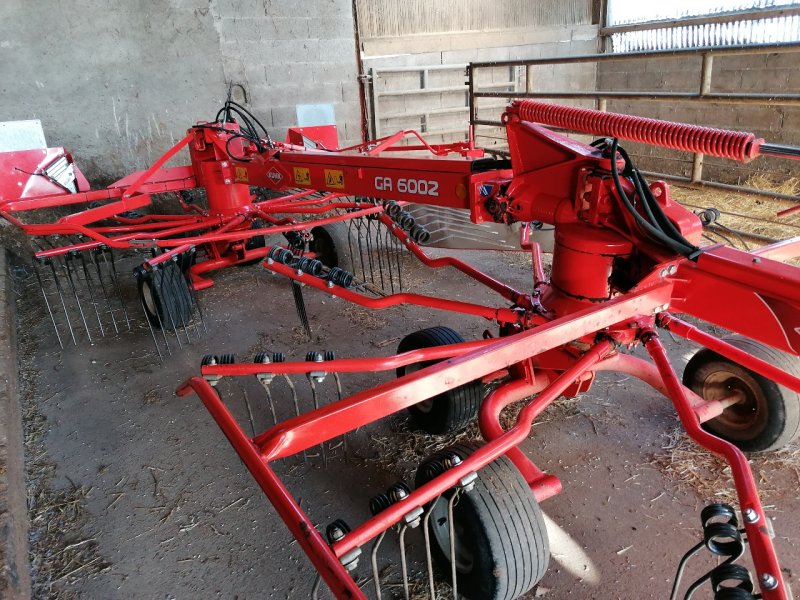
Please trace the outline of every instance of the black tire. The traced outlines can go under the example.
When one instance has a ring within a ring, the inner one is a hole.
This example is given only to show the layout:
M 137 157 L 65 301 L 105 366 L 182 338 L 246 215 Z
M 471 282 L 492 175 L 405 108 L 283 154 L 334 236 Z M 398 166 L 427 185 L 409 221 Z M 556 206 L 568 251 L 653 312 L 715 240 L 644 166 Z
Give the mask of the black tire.
M 453 507 L 453 515 L 456 543 L 457 582 L 459 594 L 473 600 L 511 600 L 524 594 L 540 581 L 547 569 L 550 558 L 549 541 L 542 512 L 526 481 L 508 458 L 501 457 L 480 470 L 473 489 L 460 495 Z M 433 511 L 429 521 L 432 556 L 445 575 L 447 582 L 451 579 L 450 543 L 447 502 L 453 491 L 443 494 L 429 509 Z M 478 447 L 472 444 L 457 444 L 429 458 L 418 467 L 414 483 L 418 488 L 432 479 L 441 470 L 437 464 L 450 452 L 454 452 L 464 459 Z
M 253 250 L 266 247 L 267 243 L 266 240 L 266 236 L 260 235 L 248 239 L 244 245 L 245 250 Z M 238 263 L 235 266 L 248 266 L 262 262 L 264 258 L 259 258 Z M 257 220 L 252 223 L 251 229 L 260 229 L 266 227 L 266 224 L 262 221 Z
M 170 263 L 163 267 L 148 273 L 138 278 L 138 292 L 146 317 L 153 327 L 171 331 L 183 327 L 189 323 L 193 314 L 193 308 L 192 295 L 186 278 L 176 263 Z
M 683 375 L 683 384 L 708 401 L 728 397 L 733 390 L 744 394 L 745 400 L 725 409 L 721 415 L 703 424 L 706 430 L 734 444 L 743 451 L 754 452 L 777 450 L 797 438 L 800 431 L 800 394 L 782 386 L 708 349 L 701 349 L 689 360 Z M 725 339 L 728 343 L 800 378 L 800 359 L 749 339 L 734 336 Z
M 415 423 L 422 429 L 432 434 L 441 434 L 459 431 L 476 418 L 484 395 L 483 384 L 479 381 L 473 381 L 411 406 L 408 409 Z M 398 353 L 414 350 L 447 345 L 464 342 L 463 338 L 455 331 L 447 327 L 439 326 L 415 332 L 403 338 L 398 346 Z M 407 374 L 434 364 L 440 361 L 428 361 L 397 368 L 397 378 Z
M 323 264 L 330 268 L 337 267 L 349 272 L 353 273 L 352 245 L 354 241 L 349 230 L 348 222 L 336 222 L 329 224 L 315 227 L 311 229 L 312 238 L 310 249 Z

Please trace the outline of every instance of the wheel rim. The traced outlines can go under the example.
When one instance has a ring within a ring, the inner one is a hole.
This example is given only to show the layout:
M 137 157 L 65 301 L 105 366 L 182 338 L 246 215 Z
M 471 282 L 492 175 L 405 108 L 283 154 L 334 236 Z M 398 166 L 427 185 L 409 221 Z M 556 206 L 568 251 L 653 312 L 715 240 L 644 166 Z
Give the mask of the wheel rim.
M 440 496 L 431 509 L 430 523 L 435 542 L 448 561 L 453 562 L 450 552 L 450 537 L 448 507 L 449 499 L 444 496 Z M 464 542 L 464 528 L 457 517 L 454 506 L 454 513 L 453 526 L 456 540 L 455 547 L 455 561 L 457 572 L 466 574 L 472 571 L 474 564 L 474 555 Z
M 156 301 L 155 296 L 152 289 L 150 281 L 144 279 L 142 287 L 142 299 L 144 303 L 147 310 L 151 315 L 156 316 L 158 315 Z
M 414 409 L 421 413 L 426 414 L 430 413 L 433 409 L 434 405 L 434 398 L 429 398 L 413 405 Z M 421 370 L 425 366 L 420 363 L 416 363 L 411 365 L 406 366 L 404 370 L 404 376 Z
M 768 424 L 768 404 L 760 385 L 749 373 L 735 365 L 727 365 L 719 363 L 712 363 L 698 373 L 701 377 L 700 395 L 706 400 L 721 400 L 734 395 L 740 396 L 740 401 L 726 408 L 721 415 L 707 422 L 709 429 L 730 439 L 740 441 L 746 441 L 758 435 Z

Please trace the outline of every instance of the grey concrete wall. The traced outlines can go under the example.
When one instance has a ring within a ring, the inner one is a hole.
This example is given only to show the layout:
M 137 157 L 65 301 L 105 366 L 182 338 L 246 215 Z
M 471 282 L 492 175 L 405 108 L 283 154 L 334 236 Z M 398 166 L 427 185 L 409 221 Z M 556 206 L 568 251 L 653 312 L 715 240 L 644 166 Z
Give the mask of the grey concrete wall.
M 107 182 L 150 163 L 182 136 L 195 121 L 212 119 L 225 97 L 228 82 L 241 83 L 251 108 L 276 138 L 282 138 L 287 127 L 295 124 L 296 103 L 334 103 L 341 137 L 348 141 L 358 138 L 359 109 L 351 0 L 164 0 L 86 0 L 80 3 L 37 0 L 4 0 L 0 5 L 0 121 L 40 118 L 50 145 L 67 147 L 93 182 Z
M 244 83 L 250 97 L 250 103 L 257 115 L 265 115 L 265 126 L 274 128 L 279 139 L 283 139 L 287 127 L 296 124 L 296 104 L 333 103 L 342 146 L 357 143 L 361 137 L 361 117 L 352 4 L 350 0 L 213 0 L 212 8 L 215 26 L 219 34 L 219 52 L 226 80 Z
M 800 107 L 768 107 L 765 103 L 730 106 L 689 102 L 608 101 L 608 110 L 726 129 L 749 131 L 772 142 L 796 145 L 800 144 Z M 771 93 L 800 93 L 800 53 L 790 54 L 768 54 L 749 56 L 716 56 L 714 62 L 711 91 L 723 93 Z M 617 91 L 658 91 L 695 92 L 699 90 L 701 57 L 690 57 L 601 63 L 598 69 L 598 89 Z M 779 180 L 788 176 L 800 176 L 797 162 L 760 158 L 746 165 L 727 160 L 705 157 L 703 178 L 726 183 L 744 183 L 753 173 L 767 173 Z M 628 143 L 637 156 L 639 166 L 643 169 L 684 176 L 690 176 L 692 155 Z

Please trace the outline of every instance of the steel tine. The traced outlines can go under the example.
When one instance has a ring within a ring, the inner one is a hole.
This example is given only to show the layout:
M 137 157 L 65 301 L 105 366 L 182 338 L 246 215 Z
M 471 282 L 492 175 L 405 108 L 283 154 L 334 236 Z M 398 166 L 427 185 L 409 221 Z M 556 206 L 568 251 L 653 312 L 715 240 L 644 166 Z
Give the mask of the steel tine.
M 239 379 L 237 379 L 237 384 L 242 394 L 248 413 L 249 420 L 251 425 L 252 436 L 255 437 L 256 435 L 256 431 L 253 414 L 251 406 L 248 395 L 245 388 L 241 383 Z
M 170 277 L 172 282 L 176 284 L 172 289 L 177 290 L 181 289 L 184 281 L 182 281 L 183 275 L 175 262 L 175 268 L 171 269 L 171 273 Z M 183 314 L 185 311 L 181 309 L 180 315 L 180 320 L 187 339 L 187 344 L 191 344 L 186 322 Z M 177 304 L 185 308 L 187 300 L 181 293 L 177 299 Z M 179 335 L 176 329 L 176 336 Z M 187 307 L 191 310 L 191 306 Z
M 76 340 L 69 316 L 65 301 L 63 290 L 54 265 L 53 260 L 49 260 L 49 262 L 55 285 L 58 292 L 69 331 L 74 345 L 77 345 Z
M 393 231 L 389 231 L 389 238 L 392 248 L 392 253 L 394 256 L 394 263 L 396 268 L 397 278 L 397 292 L 403 292 L 403 281 L 402 260 L 401 262 L 403 248 Z
M 294 405 L 295 411 L 296 416 L 300 417 L 300 412 L 298 398 L 297 394 L 296 389 L 288 374 L 282 374 L 289 387 L 291 392 Z M 304 462 L 307 462 L 308 458 L 306 450 L 303 451 Z
M 166 289 L 165 294 L 169 296 L 170 302 L 166 311 L 169 316 L 179 349 L 183 348 L 180 338 L 179 324 L 180 325 L 179 319 L 180 315 L 176 314 L 176 310 L 180 310 L 179 304 L 180 300 L 176 295 L 176 291 L 174 275 L 173 263 L 168 263 L 162 270 L 161 288 L 162 292 Z
M 193 307 L 191 293 L 189 290 L 189 281 L 185 274 L 178 267 L 176 276 L 182 280 L 181 283 L 186 285 L 187 289 L 187 295 L 181 294 L 181 299 L 183 304 L 187 310 L 183 312 L 188 313 L 188 322 L 182 312 L 181 319 L 183 321 L 184 331 L 190 344 L 189 328 L 191 324 L 191 320 L 193 317 Z
M 72 271 L 70 265 L 72 258 L 71 256 L 64 256 L 64 267 L 67 273 L 68 282 L 75 298 L 82 321 L 86 330 L 87 336 L 90 342 L 92 342 L 91 334 L 87 323 L 77 291 L 72 275 Z
M 343 397 L 342 386 L 340 377 L 338 372 L 333 372 L 332 374 L 335 382 L 337 394 L 337 400 L 341 401 Z M 348 462 L 348 454 L 347 435 L 346 431 L 342 436 L 344 456 L 345 456 L 345 461 Z
M 175 333 L 176 340 L 181 350 L 183 348 L 178 331 L 177 325 L 175 319 L 174 311 L 166 306 L 162 306 L 169 317 L 172 329 Z M 164 291 L 164 278 L 167 276 L 163 267 L 160 271 L 161 275 L 158 295 L 160 296 Z M 165 292 L 173 299 L 170 289 Z M 159 322 L 161 320 L 159 314 Z M 162 332 L 164 331 L 162 326 Z
M 395 249 L 395 254 L 397 266 L 398 282 L 398 291 L 401 292 L 403 291 L 402 273 L 402 257 L 403 247 L 398 238 L 392 233 L 392 243 Z
M 374 222 L 372 234 L 374 242 L 373 251 L 374 252 L 379 271 L 382 291 L 386 292 L 389 288 L 384 276 L 384 257 L 382 249 L 382 233 L 383 225 L 379 222 Z M 388 277 L 388 272 L 386 274 Z
M 453 513 L 454 505 L 458 498 L 460 490 L 456 489 L 448 501 L 448 524 L 450 548 L 451 575 L 452 583 L 453 599 L 458 600 L 457 583 L 457 564 L 455 554 L 455 531 Z
M 160 361 L 163 362 L 163 356 L 162 356 L 155 332 L 152 324 L 149 318 L 147 318 L 147 314 L 143 298 L 140 299 L 141 303 L 143 312 L 145 316 L 145 320 L 147 323 L 152 337 L 154 342 L 154 345 L 157 351 Z M 166 349 L 169 349 L 168 345 Z
M 357 218 L 348 220 L 348 249 L 353 261 L 353 273 L 357 278 L 358 274 L 355 259 L 356 254 L 353 247 L 353 237 L 355 237 L 358 250 L 358 256 L 361 267 L 362 279 L 363 281 L 365 276 L 364 269 L 364 264 L 361 241 L 361 218 Z M 355 229 L 355 235 L 353 232 Z
M 392 260 L 392 251 L 390 237 L 394 237 L 386 226 L 380 228 L 382 238 L 381 243 L 382 253 L 384 254 L 387 264 L 387 270 L 391 293 L 395 293 L 395 279 L 394 266 Z
M 292 280 L 291 286 L 295 304 L 295 307 L 302 326 L 308 338 L 311 339 L 311 331 L 308 319 L 301 284 L 295 280 Z
M 113 283 L 125 318 L 128 331 L 132 330 L 128 313 L 121 291 L 119 284 L 113 252 L 112 248 L 103 248 L 101 253 L 104 261 L 106 263 L 107 267 L 110 266 L 110 271 Z M 107 256 L 110 256 L 110 262 Z
M 359 235 L 358 241 L 359 245 L 359 256 L 361 264 L 362 274 L 362 281 L 366 281 L 368 277 L 371 277 L 371 271 L 370 267 L 371 261 L 369 251 L 369 246 L 367 243 L 367 223 L 365 218 L 361 217 L 358 219 Z
M 381 600 L 382 597 L 380 581 L 380 577 L 377 566 L 377 552 L 387 532 L 385 529 L 377 538 L 373 546 L 371 553 L 371 560 L 373 579 L 375 586 L 377 600 Z
M 309 376 L 308 379 L 309 383 L 312 393 L 312 397 L 315 410 L 319 409 L 318 395 L 314 381 Z M 325 447 L 325 443 L 323 441 L 320 445 L 323 461 L 324 468 L 327 468 L 327 459 Z
M 378 267 L 378 274 L 381 284 L 381 289 L 385 289 L 383 279 L 383 264 L 381 261 L 380 249 L 378 247 L 378 234 L 375 223 L 371 220 L 370 221 L 369 238 L 371 246 L 370 256 L 374 258 L 374 262 Z M 372 282 L 377 285 L 377 281 L 373 278 Z
M 39 270 L 38 260 L 34 260 L 34 269 L 36 276 L 39 285 L 49 314 L 61 349 L 63 350 L 64 346 L 60 335 L 58 329 L 57 325 L 49 300 L 47 296 Z
M 359 259 L 361 267 L 362 281 L 366 281 L 367 275 L 367 261 L 364 254 L 363 239 L 364 219 L 360 217 L 355 220 L 358 234 L 357 242 L 358 242 Z
M 273 420 L 273 424 L 277 426 L 277 418 L 275 409 L 271 393 L 267 385 L 264 387 L 267 397 L 267 399 Z
M 401 563 L 401 567 L 403 582 L 404 596 L 405 600 L 410 600 L 410 591 L 409 586 L 407 562 L 405 542 L 405 535 L 408 529 L 408 525 L 403 524 L 400 530 L 398 542 L 399 542 Z
M 321 584 L 321 574 L 317 573 L 312 590 L 312 600 L 318 600 L 319 596 L 319 592 Z
M 157 307 L 153 307 L 156 308 L 155 314 L 159 323 L 159 327 L 164 340 L 168 355 L 172 356 L 171 355 L 171 349 L 169 345 L 161 314 Z M 153 270 L 150 280 L 151 290 L 151 295 L 155 290 L 155 275 L 159 273 L 159 270 Z M 145 311 L 145 318 L 150 322 Z M 144 302 L 143 304 L 142 304 L 144 309 Z
M 101 337 L 105 337 L 104 329 L 96 301 L 89 271 L 86 264 L 84 253 L 80 252 L 78 255 L 80 259 L 90 297 L 90 301 L 95 311 L 99 327 L 101 333 Z
M 391 292 L 395 293 L 397 277 L 396 270 L 396 251 L 393 243 L 394 235 L 392 232 L 390 227 L 384 226 L 383 229 L 383 245 L 385 249 L 387 263 L 389 264 L 390 278 Z
M 389 285 L 389 289 L 391 293 L 394 293 L 394 276 L 389 244 L 388 237 L 388 228 L 379 221 L 378 227 L 378 231 L 380 238 L 380 242 L 378 245 L 382 258 L 386 264 L 387 277 Z
M 111 317 L 115 333 L 119 333 L 114 313 L 109 297 L 100 266 L 96 259 L 97 248 L 93 251 L 89 251 L 90 258 L 95 268 L 98 277 L 108 311 Z
M 440 497 L 432 502 L 423 519 L 422 523 L 424 538 L 424 543 L 426 554 L 426 563 L 430 595 L 431 600 L 436 600 L 436 593 L 433 566 L 431 548 L 429 523 L 432 513 L 433 506 L 442 498 Z
M 381 288 L 385 291 L 387 288 L 384 277 L 383 260 L 382 254 L 380 248 L 380 230 L 378 229 L 381 225 L 376 225 L 374 229 L 370 234 L 375 236 L 375 246 L 373 251 L 376 252 L 376 260 L 377 261 L 381 284 Z M 368 222 L 372 225 L 372 220 Z
M 191 316 L 190 324 L 193 323 L 195 332 L 199 340 L 201 336 L 200 325 L 202 323 L 205 330 L 205 325 L 198 301 L 195 292 L 193 283 L 188 270 L 184 275 L 189 291 L 190 312 Z M 195 313 L 197 313 L 197 318 L 195 318 Z
M 375 270 L 372 247 L 372 231 L 371 220 L 365 218 L 365 232 L 366 252 L 368 260 L 370 281 L 375 284 Z
M 386 233 L 386 228 L 382 223 L 378 222 L 376 232 L 377 236 L 376 247 L 378 248 L 379 258 L 381 262 L 386 264 L 386 269 L 388 284 L 388 290 L 392 293 L 394 292 L 393 285 L 393 275 L 388 253 L 388 246 L 385 235 Z
M 190 275 L 187 276 L 190 291 L 195 308 L 196 307 L 204 332 L 206 333 L 208 332 L 204 318 L 202 308 L 193 282 Z

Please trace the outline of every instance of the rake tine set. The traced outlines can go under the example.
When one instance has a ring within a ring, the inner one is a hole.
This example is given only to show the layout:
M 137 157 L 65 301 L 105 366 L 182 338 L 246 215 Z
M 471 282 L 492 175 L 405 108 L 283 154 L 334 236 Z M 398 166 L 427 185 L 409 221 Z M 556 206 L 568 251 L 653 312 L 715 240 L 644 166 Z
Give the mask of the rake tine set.
M 447 586 L 437 589 L 437 572 L 433 566 L 431 531 L 431 519 L 446 520 L 449 556 L 457 556 L 459 543 L 455 526 L 454 509 L 462 495 L 471 491 L 477 474 L 463 483 L 437 497 L 426 506 L 412 511 L 394 526 L 381 532 L 372 543 L 369 554 L 370 579 L 376 600 L 383 600 L 385 590 L 401 586 L 404 600 L 411 600 L 412 582 L 427 587 L 429 600 L 450 598 L 458 600 L 457 561 L 452 561 L 450 571 L 445 573 Z M 370 513 L 375 516 L 408 497 L 412 491 L 405 482 L 399 481 L 390 486 L 386 492 L 375 495 L 369 501 Z M 395 533 L 400 562 L 400 582 L 392 578 L 393 572 L 391 558 L 385 555 L 392 553 L 391 549 L 382 553 L 390 529 Z M 346 537 L 352 531 L 345 521 L 337 519 L 326 528 L 329 543 L 334 543 Z M 419 537 L 423 543 L 424 556 L 417 555 L 409 557 L 408 550 L 416 546 L 407 540 L 408 531 L 421 529 Z M 459 463 L 456 453 L 449 458 L 457 458 L 451 463 L 437 466 L 439 474 Z M 312 597 L 319 598 L 320 579 L 316 578 L 312 590 Z M 445 509 L 444 516 L 433 517 L 436 508 L 440 503 L 444 503 Z M 409 576 L 410 563 L 421 568 L 413 579 Z M 356 559 L 348 567 L 355 579 L 354 571 L 359 567 Z
M 199 339 L 203 332 L 207 331 L 203 313 L 191 277 L 181 269 L 182 262 L 186 259 L 186 255 L 175 255 L 166 260 L 159 260 L 157 256 L 133 270 L 139 289 L 140 304 L 159 358 L 163 360 L 162 345 L 167 356 L 173 353 L 169 341 L 171 331 L 179 349 L 183 348 L 184 343 L 191 344 L 194 338 Z M 156 329 L 160 330 L 160 335 L 156 334 Z
M 353 272 L 362 282 L 376 286 L 385 294 L 398 292 L 402 291 L 401 257 L 403 249 L 396 237 L 374 216 L 357 218 L 349 220 L 348 228 L 349 234 L 349 247 L 353 268 Z
M 276 374 L 266 369 L 255 374 L 255 376 L 265 393 L 267 407 L 272 426 L 278 425 L 281 418 L 279 414 L 282 405 L 280 395 L 273 390 L 276 380 L 283 381 L 289 393 L 289 406 L 294 417 L 300 417 L 304 412 L 303 407 L 309 404 L 308 409 L 318 410 L 323 404 L 324 391 L 320 388 L 329 377 L 333 384 L 335 395 L 331 401 L 338 401 L 342 399 L 342 383 L 339 373 L 330 373 L 325 370 L 325 362 L 335 360 L 335 354 L 330 351 L 309 351 L 305 357 L 305 362 L 314 363 L 315 367 L 310 367 L 303 378 L 308 384 L 310 398 L 299 391 L 296 381 L 287 373 Z M 286 356 L 281 352 L 270 353 L 261 351 L 254 356 L 252 363 L 266 365 L 286 362 Z M 205 355 L 201 362 L 201 366 L 214 365 L 229 365 L 237 363 L 233 354 Z M 324 467 L 328 466 L 330 444 L 320 443 L 319 448 Z M 342 434 L 341 439 L 344 461 L 348 460 L 347 434 Z M 208 380 L 212 386 L 216 386 L 221 377 L 209 376 Z M 305 464 L 311 456 L 304 450 L 302 453 Z M 339 444 L 331 446 L 334 450 Z M 244 392 L 244 387 L 239 389 Z M 250 408 L 248 400 L 248 412 Z
M 113 328 L 114 334 L 118 334 L 123 326 L 130 332 L 131 323 L 118 279 L 113 251 L 109 248 L 100 246 L 92 249 L 38 257 L 34 260 L 34 270 L 41 293 L 60 348 L 65 348 L 61 329 L 65 327 L 74 346 L 79 342 L 76 327 L 81 324 L 87 340 L 93 342 L 93 327 L 104 337 Z M 96 319 L 96 326 L 92 324 Z

